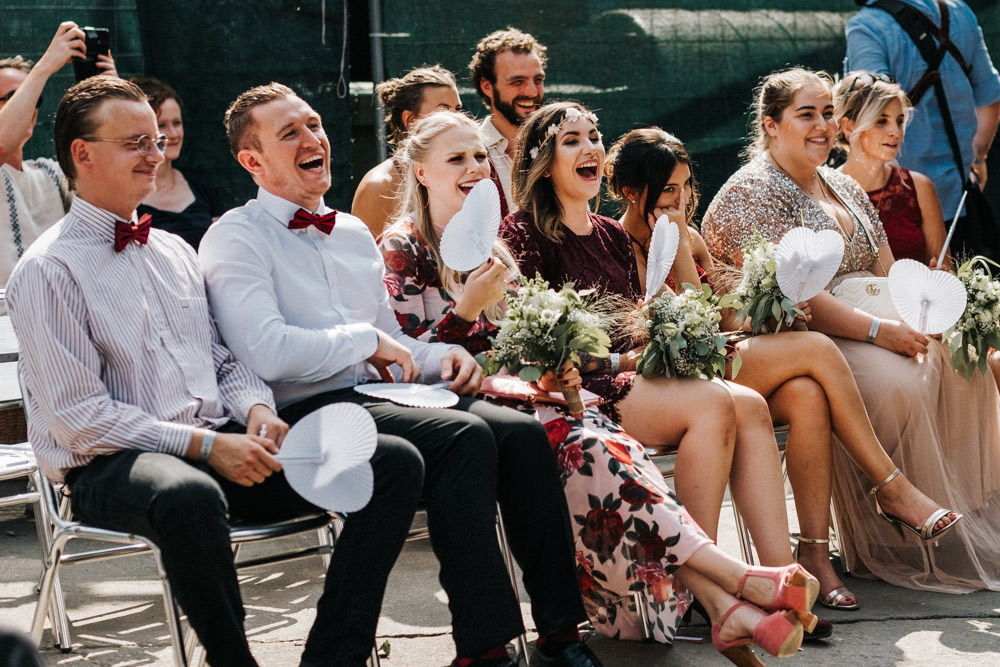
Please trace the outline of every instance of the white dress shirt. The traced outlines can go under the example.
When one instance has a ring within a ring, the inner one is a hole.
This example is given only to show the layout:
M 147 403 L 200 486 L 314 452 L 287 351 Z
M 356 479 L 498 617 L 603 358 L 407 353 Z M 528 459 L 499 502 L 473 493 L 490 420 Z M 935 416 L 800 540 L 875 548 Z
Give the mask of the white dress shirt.
M 486 117 L 481 126 L 481 131 L 488 154 L 495 168 L 504 191 L 504 195 L 508 205 L 508 211 L 512 213 L 518 210 L 513 200 L 512 183 L 512 175 L 513 163 L 512 159 L 507 153 L 508 141 L 499 131 L 492 122 L 491 117 Z
M 421 381 L 439 381 L 441 358 L 452 345 L 420 343 L 402 332 L 388 301 L 382 257 L 363 221 L 347 213 L 337 212 L 334 230 L 328 236 L 313 227 L 290 231 L 288 224 L 299 206 L 259 188 L 257 198 L 223 215 L 207 232 L 198 251 L 211 302 L 221 334 L 238 359 L 246 363 L 272 387 L 279 408 L 323 392 L 380 380 L 377 372 L 367 360 L 377 349 L 379 329 L 410 349 L 422 372 Z M 322 203 L 315 213 L 322 214 L 332 211 Z
M 28 392 L 29 436 L 44 473 L 53 480 L 62 480 L 67 469 L 85 465 L 96 456 L 129 448 L 185 455 L 195 428 L 215 428 L 232 419 L 243 423 L 255 403 L 274 407 L 269 388 L 223 346 L 212 321 L 197 260 L 192 249 L 180 237 L 152 228 L 147 245 L 131 243 L 118 253 L 114 251 L 115 216 L 76 196 L 67 215 L 30 246 L 12 273 L 6 293 L 11 320 L 19 341 L 21 367 Z

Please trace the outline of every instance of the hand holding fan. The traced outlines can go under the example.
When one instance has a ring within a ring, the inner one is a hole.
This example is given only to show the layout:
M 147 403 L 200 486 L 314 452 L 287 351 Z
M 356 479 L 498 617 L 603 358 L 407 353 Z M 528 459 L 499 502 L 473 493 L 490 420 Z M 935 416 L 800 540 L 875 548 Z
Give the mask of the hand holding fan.
M 943 270 L 930 270 L 926 265 L 911 259 L 899 259 L 890 267 L 888 281 L 891 298 L 898 313 L 906 324 L 923 334 L 939 334 L 955 324 L 965 311 L 967 300 L 967 291 L 959 278 Z
M 447 381 L 429 385 L 417 383 L 368 383 L 354 386 L 355 391 L 362 394 L 391 401 L 395 403 L 411 407 L 438 408 L 446 408 L 454 405 L 458 402 L 459 396 L 446 388 L 452 382 Z
M 666 215 L 661 215 L 657 220 L 653 229 L 647 261 L 646 278 L 646 301 L 651 300 L 660 290 L 666 280 L 675 259 L 679 241 L 679 229 L 676 223 L 670 221 Z
M 468 194 L 462 207 L 450 220 L 442 235 L 440 246 L 441 257 L 447 266 L 456 271 L 470 271 L 478 267 L 491 256 L 493 245 L 497 237 L 501 220 L 501 207 L 499 193 L 496 186 L 490 178 L 479 180 Z
M 341 512 L 357 511 L 365 507 L 371 498 L 373 487 L 373 471 L 369 461 L 377 445 L 377 431 L 373 418 L 363 407 L 349 403 L 340 403 L 325 406 L 309 414 L 294 425 L 288 432 L 276 457 L 283 467 L 286 479 L 295 491 L 306 500 L 327 510 Z
M 791 229 L 783 236 L 776 249 L 775 255 L 776 279 L 783 294 L 796 304 L 809 300 L 821 292 L 837 273 L 843 257 L 844 243 L 840 234 L 831 230 L 814 231 L 805 227 L 796 227 Z

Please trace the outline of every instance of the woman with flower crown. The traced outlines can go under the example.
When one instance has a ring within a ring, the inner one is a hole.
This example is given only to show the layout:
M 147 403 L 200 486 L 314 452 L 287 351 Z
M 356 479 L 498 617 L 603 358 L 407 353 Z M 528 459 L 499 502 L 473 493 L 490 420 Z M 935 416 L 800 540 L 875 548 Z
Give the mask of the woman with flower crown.
M 677 496 L 710 537 L 716 535 L 723 496 L 727 484 L 750 530 L 762 562 L 777 566 L 792 563 L 779 458 L 766 403 L 757 392 L 724 382 L 690 378 L 643 378 L 634 372 L 641 350 L 629 350 L 626 340 L 617 341 L 611 358 L 588 358 L 581 369 L 584 386 L 606 399 L 600 408 L 646 447 L 678 448 L 674 479 Z M 514 164 L 513 191 L 521 211 L 502 221 L 501 235 L 526 275 L 538 273 L 555 285 L 573 281 L 578 288 L 592 287 L 635 303 L 641 296 L 635 258 L 627 235 L 617 222 L 590 212 L 589 203 L 599 192 L 605 153 L 594 115 L 576 103 L 555 103 L 538 110 L 521 127 Z M 708 609 L 709 615 L 716 624 L 725 609 Z
M 953 370 L 947 345 L 916 331 L 897 318 L 876 316 L 825 290 L 811 299 L 811 329 L 831 336 L 850 365 L 875 432 L 896 466 L 919 488 L 964 513 L 937 511 L 918 523 L 887 510 L 871 513 L 872 496 L 884 488 L 863 477 L 839 447 L 834 449 L 835 489 L 847 563 L 853 572 L 875 576 L 890 583 L 916 589 L 961 593 L 984 588 L 1000 591 L 1000 516 L 995 507 L 1000 495 L 1000 398 L 992 378 L 976 373 L 968 381 Z M 863 189 L 852 178 L 824 166 L 836 133 L 831 78 L 826 74 L 795 68 L 765 76 L 755 95 L 753 135 L 749 161 L 725 183 L 706 211 L 701 230 L 709 249 L 718 260 L 738 267 L 746 240 L 756 232 L 776 243 L 788 230 L 803 225 L 813 230 L 830 229 L 843 237 L 845 249 L 841 265 L 828 290 L 850 277 L 885 276 L 895 260 L 874 207 Z
M 734 380 L 766 396 L 773 420 L 789 426 L 785 453 L 788 476 L 794 495 L 800 530 L 795 558 L 821 581 L 819 601 L 823 606 L 839 610 L 859 609 L 857 597 L 842 584 L 828 557 L 829 513 L 833 479 L 833 433 L 837 435 L 854 464 L 860 468 L 873 486 L 894 473 L 896 467 L 877 439 L 847 362 L 833 341 L 819 332 L 793 331 L 780 337 L 769 335 L 747 337 L 734 343 L 742 363 Z M 605 171 L 610 196 L 623 202 L 622 225 L 631 238 L 639 266 L 640 283 L 645 290 L 646 260 L 653 228 L 661 214 L 666 214 L 678 225 L 680 242 L 671 273 L 672 284 L 707 282 L 706 271 L 715 275 L 714 262 L 701 235 L 691 226 L 699 198 L 689 155 L 680 140 L 657 127 L 633 130 L 617 140 L 609 151 Z M 939 508 L 902 475 L 896 475 L 894 482 L 883 486 L 877 498 L 886 511 L 918 523 Z M 732 320 L 724 325 L 735 329 L 741 324 Z
M 693 591 L 719 622 L 712 637 L 736 664 L 761 664 L 747 646 L 751 640 L 774 654 L 790 655 L 802 639 L 801 619 L 811 623 L 809 610 L 819 587 L 815 579 L 794 564 L 781 568 L 753 568 L 721 552 L 681 506 L 639 444 L 610 419 L 592 407 L 576 418 L 559 407 L 520 405 L 546 424 L 561 467 L 570 513 L 574 516 L 579 574 L 585 606 L 597 630 L 612 637 L 641 638 L 633 592 L 645 590 L 653 639 L 669 643 L 688 602 L 684 586 Z M 498 240 L 490 261 L 463 275 L 448 269 L 440 259 L 439 239 L 474 184 L 490 174 L 477 124 L 460 114 L 435 114 L 417 123 L 399 153 L 406 172 L 402 214 L 379 240 L 387 269 L 386 282 L 402 328 L 417 338 L 461 344 L 473 352 L 487 350 L 503 309 L 503 295 L 518 272 L 507 248 Z M 579 385 L 579 374 L 575 368 L 561 375 L 561 381 Z M 731 418 L 731 411 L 721 415 L 703 414 L 702 421 Z M 547 389 L 555 386 L 550 375 L 541 382 Z M 723 442 L 721 457 L 730 443 Z M 738 602 L 737 595 L 753 604 Z

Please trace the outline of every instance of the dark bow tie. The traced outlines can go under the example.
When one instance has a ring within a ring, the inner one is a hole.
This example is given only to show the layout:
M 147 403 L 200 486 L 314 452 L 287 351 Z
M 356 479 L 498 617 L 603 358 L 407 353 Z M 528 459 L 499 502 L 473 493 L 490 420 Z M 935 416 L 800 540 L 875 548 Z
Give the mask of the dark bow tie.
M 333 211 L 327 214 L 321 215 L 313 214 L 300 207 L 296 212 L 293 218 L 289 223 L 288 227 L 293 230 L 306 228 L 310 226 L 314 226 L 323 233 L 329 235 L 334 227 L 337 211 Z
M 149 236 L 151 224 L 151 215 L 147 213 L 140 217 L 136 224 L 119 220 L 115 220 L 115 242 L 114 247 L 116 252 L 121 252 L 131 241 L 136 241 L 140 244 L 146 244 Z

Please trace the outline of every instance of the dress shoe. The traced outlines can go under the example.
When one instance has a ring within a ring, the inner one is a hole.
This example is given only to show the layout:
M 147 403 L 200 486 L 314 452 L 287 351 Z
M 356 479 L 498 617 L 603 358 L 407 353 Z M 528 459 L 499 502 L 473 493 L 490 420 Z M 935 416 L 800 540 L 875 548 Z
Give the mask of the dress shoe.
M 804 632 L 803 641 L 812 641 L 825 639 L 830 637 L 833 633 L 834 626 L 832 622 L 823 619 L 819 619 L 813 630 Z
M 510 658 L 488 659 L 475 661 L 469 664 L 468 667 L 516 667 L 516 664 Z M 459 667 L 459 662 L 456 660 L 451 663 L 451 667 Z
M 554 656 L 547 656 L 537 648 L 533 652 L 529 663 L 529 667 L 604 667 L 601 662 L 583 642 L 575 642 L 568 645 Z

